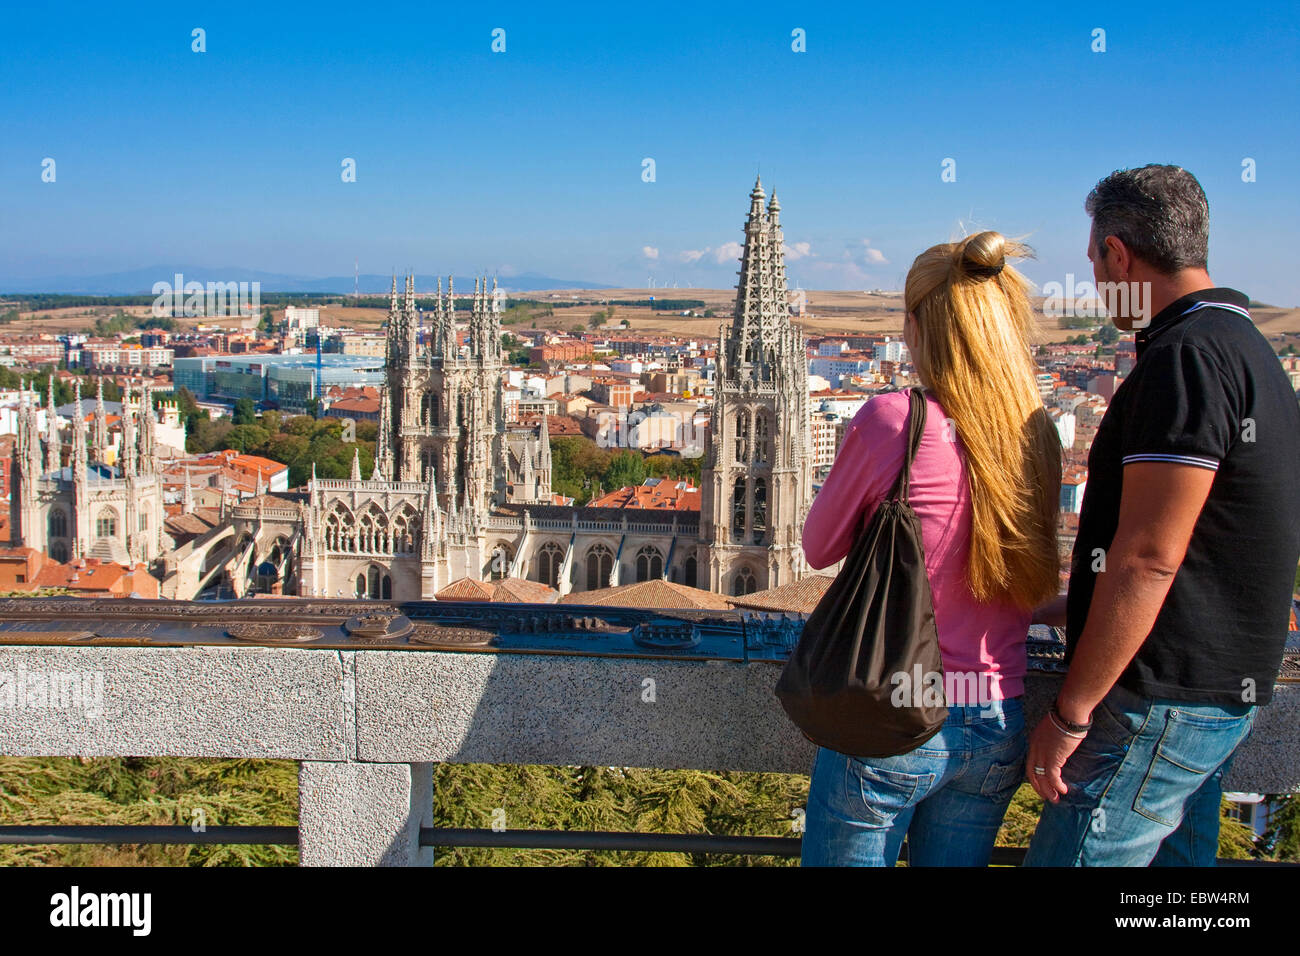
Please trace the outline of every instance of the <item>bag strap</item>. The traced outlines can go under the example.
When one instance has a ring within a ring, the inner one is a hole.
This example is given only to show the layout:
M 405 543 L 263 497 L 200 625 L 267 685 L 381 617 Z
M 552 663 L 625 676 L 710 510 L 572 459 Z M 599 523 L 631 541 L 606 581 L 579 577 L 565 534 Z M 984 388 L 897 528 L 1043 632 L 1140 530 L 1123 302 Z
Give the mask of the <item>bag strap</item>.
M 907 452 L 899 475 L 890 496 L 894 500 L 900 500 L 905 504 L 909 503 L 910 469 L 921 441 L 927 418 L 927 406 L 922 388 L 912 386 L 909 390 L 909 431 Z

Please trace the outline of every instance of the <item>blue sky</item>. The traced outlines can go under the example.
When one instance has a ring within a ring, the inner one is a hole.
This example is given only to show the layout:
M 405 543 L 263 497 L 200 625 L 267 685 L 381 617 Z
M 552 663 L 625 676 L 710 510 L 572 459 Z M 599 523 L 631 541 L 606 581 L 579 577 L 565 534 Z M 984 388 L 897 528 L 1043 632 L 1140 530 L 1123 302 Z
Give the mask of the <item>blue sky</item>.
M 781 195 L 791 278 L 807 288 L 899 288 L 911 259 L 926 246 L 983 227 L 1027 237 L 1040 256 L 1025 269 L 1039 283 L 1088 274 L 1083 196 L 1109 170 L 1152 162 L 1177 162 L 1196 173 L 1211 200 L 1211 276 L 1266 301 L 1300 306 L 1299 36 L 1293 5 L 1153 4 L 1132 10 L 1091 3 L 1022 10 L 984 5 L 728 4 L 457 5 L 316 4 L 9 5 L 0 43 L 0 280 L 119 271 L 176 262 L 321 276 L 397 271 L 532 273 L 618 284 L 734 285 L 734 252 L 756 170 Z M 356 159 L 357 182 L 340 181 L 343 158 Z M 1092 53 L 1092 29 L 1106 29 L 1106 53 Z M 943 159 L 956 160 L 956 183 L 940 182 Z M 56 182 L 40 181 L 44 157 L 56 160 Z M 190 51 L 195 27 L 206 30 L 206 53 Z M 505 29 L 506 52 L 491 52 L 493 28 Z M 791 51 L 793 29 L 806 30 L 806 53 Z M 1256 160 L 1257 181 L 1241 182 L 1245 157 Z M 655 160 L 656 182 L 641 181 L 645 157 Z

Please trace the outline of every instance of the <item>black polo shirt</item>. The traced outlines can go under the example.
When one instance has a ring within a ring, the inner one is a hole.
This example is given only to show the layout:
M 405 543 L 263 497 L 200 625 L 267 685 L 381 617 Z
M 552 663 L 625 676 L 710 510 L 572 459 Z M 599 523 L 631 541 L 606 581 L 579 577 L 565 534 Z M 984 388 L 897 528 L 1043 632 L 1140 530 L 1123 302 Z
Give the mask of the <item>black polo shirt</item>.
M 1281 660 L 1300 549 L 1300 405 L 1277 356 L 1247 313 L 1248 298 L 1233 289 L 1215 288 L 1192 293 L 1165 307 L 1136 337 L 1137 360 L 1130 374 L 1117 390 L 1092 442 L 1087 483 L 1073 556 L 1067 608 L 1067 661 L 1082 633 L 1092 597 L 1100 554 L 1110 547 L 1117 527 L 1125 463 L 1148 461 L 1180 462 L 1217 473 L 1186 552 L 1151 632 L 1118 683 L 1142 695 L 1216 704 L 1252 703 L 1268 703 Z

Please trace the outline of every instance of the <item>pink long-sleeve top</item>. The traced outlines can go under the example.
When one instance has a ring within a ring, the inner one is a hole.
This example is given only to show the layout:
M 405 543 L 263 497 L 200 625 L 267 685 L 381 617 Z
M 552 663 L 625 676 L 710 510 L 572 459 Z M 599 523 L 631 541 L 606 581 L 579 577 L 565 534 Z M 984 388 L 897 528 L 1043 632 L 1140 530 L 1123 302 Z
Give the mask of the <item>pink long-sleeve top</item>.
M 946 684 L 962 686 L 952 679 L 977 680 L 980 699 L 997 700 L 1021 696 L 1027 663 L 1025 641 L 1032 614 L 1009 603 L 979 603 L 971 593 L 966 578 L 972 519 L 964 447 L 944 433 L 946 414 L 938 401 L 927 393 L 927 423 L 911 470 L 910 504 L 919 517 Z M 846 556 L 856 535 L 862 532 L 898 477 L 906 452 L 909 399 L 907 390 L 880 395 L 867 402 L 854 417 L 830 472 L 813 502 L 803 532 L 803 545 L 808 562 L 814 568 L 826 568 Z M 949 704 L 978 704 L 980 700 L 949 700 Z

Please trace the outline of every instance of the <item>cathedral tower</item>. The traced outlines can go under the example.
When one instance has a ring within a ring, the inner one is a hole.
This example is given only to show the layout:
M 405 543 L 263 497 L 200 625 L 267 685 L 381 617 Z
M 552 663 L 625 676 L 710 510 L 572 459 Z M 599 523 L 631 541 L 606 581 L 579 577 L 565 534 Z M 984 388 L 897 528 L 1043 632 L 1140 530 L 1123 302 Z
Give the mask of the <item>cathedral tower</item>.
M 717 352 L 711 439 L 702 473 L 701 536 L 705 556 L 696 585 L 735 596 L 785 584 L 802 577 L 807 570 L 800 541 L 800 530 L 811 502 L 812 480 L 806 346 L 801 332 L 791 324 L 784 264 L 779 202 L 774 194 L 764 208 L 765 193 L 759 180 L 752 189 L 733 318 L 729 327 L 721 328 Z

